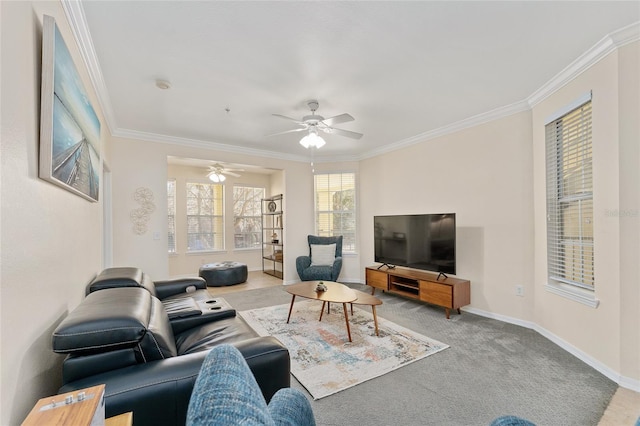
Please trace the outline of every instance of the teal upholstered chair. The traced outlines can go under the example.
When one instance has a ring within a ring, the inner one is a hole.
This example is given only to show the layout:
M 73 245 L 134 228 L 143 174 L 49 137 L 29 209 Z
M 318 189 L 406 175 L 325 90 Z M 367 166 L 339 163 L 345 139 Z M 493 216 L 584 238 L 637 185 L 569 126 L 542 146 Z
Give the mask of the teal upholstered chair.
M 343 236 L 322 237 L 318 236 L 308 235 L 309 255 L 296 257 L 296 266 L 299 277 L 303 281 L 323 280 L 330 281 L 337 281 L 342 265 L 342 246 Z

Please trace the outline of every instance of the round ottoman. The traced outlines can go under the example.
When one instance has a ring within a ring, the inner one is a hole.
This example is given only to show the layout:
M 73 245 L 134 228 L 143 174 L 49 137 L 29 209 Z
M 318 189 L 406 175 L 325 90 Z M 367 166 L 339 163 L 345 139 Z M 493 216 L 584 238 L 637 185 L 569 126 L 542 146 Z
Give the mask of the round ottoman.
M 248 274 L 247 265 L 243 263 L 227 261 L 226 262 L 214 263 L 202 265 L 199 270 L 199 276 L 206 280 L 207 286 L 213 287 L 234 285 L 246 282 Z

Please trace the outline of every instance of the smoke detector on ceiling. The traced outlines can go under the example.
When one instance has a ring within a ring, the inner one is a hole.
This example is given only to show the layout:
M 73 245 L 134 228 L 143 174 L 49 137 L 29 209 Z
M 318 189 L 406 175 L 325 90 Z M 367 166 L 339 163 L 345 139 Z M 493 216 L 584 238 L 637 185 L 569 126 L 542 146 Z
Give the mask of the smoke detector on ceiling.
M 170 88 L 171 86 L 170 82 L 169 82 L 165 80 L 158 79 L 157 81 L 156 79 L 156 87 L 160 88 L 158 89 L 166 90 Z

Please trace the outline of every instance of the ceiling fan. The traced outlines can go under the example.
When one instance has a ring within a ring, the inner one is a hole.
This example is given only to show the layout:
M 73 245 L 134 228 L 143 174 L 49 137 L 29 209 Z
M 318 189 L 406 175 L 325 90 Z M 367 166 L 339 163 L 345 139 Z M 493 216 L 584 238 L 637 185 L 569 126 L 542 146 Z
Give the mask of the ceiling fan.
M 208 171 L 207 176 L 210 180 L 217 183 L 222 182 L 226 180 L 226 175 L 237 177 L 242 176 L 234 172 L 239 171 L 245 171 L 242 169 L 237 169 L 225 168 L 221 163 L 216 163 L 208 167 Z
M 353 121 L 354 119 L 351 115 L 346 113 L 325 119 L 324 117 L 314 114 L 319 107 L 318 101 L 314 100 L 310 100 L 307 104 L 311 111 L 311 115 L 306 115 L 300 120 L 292 118 L 279 114 L 272 115 L 294 122 L 302 127 L 301 128 L 289 130 L 269 135 L 267 136 L 272 136 L 296 132 L 308 131 L 308 133 L 300 142 L 305 148 L 314 147 L 318 148 L 324 145 L 325 141 L 318 135 L 318 129 L 329 134 L 334 134 L 360 140 L 363 134 L 333 127 L 333 125 Z

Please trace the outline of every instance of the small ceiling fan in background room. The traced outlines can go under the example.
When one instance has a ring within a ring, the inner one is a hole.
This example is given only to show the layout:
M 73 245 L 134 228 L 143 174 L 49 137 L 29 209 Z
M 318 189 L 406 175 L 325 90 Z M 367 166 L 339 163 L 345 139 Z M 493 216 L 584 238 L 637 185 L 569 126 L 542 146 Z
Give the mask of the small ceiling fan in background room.
M 210 180 L 216 183 L 223 182 L 227 179 L 225 175 L 236 177 L 242 176 L 234 172 L 239 171 L 245 171 L 242 169 L 237 169 L 225 168 L 221 163 L 216 163 L 208 167 L 208 171 L 207 176 Z
M 310 100 L 307 104 L 311 111 L 311 115 L 303 116 L 302 121 L 279 114 L 273 114 L 273 115 L 293 122 L 303 127 L 289 130 L 269 135 L 267 136 L 272 136 L 290 133 L 307 131 L 308 133 L 300 140 L 300 144 L 306 148 L 314 147 L 319 149 L 326 143 L 323 138 L 318 135 L 319 130 L 326 133 L 339 135 L 355 139 L 360 139 L 364 134 L 333 127 L 334 125 L 353 121 L 355 120 L 351 115 L 346 113 L 325 119 L 324 117 L 314 114 L 319 107 L 318 101 L 314 100 Z

